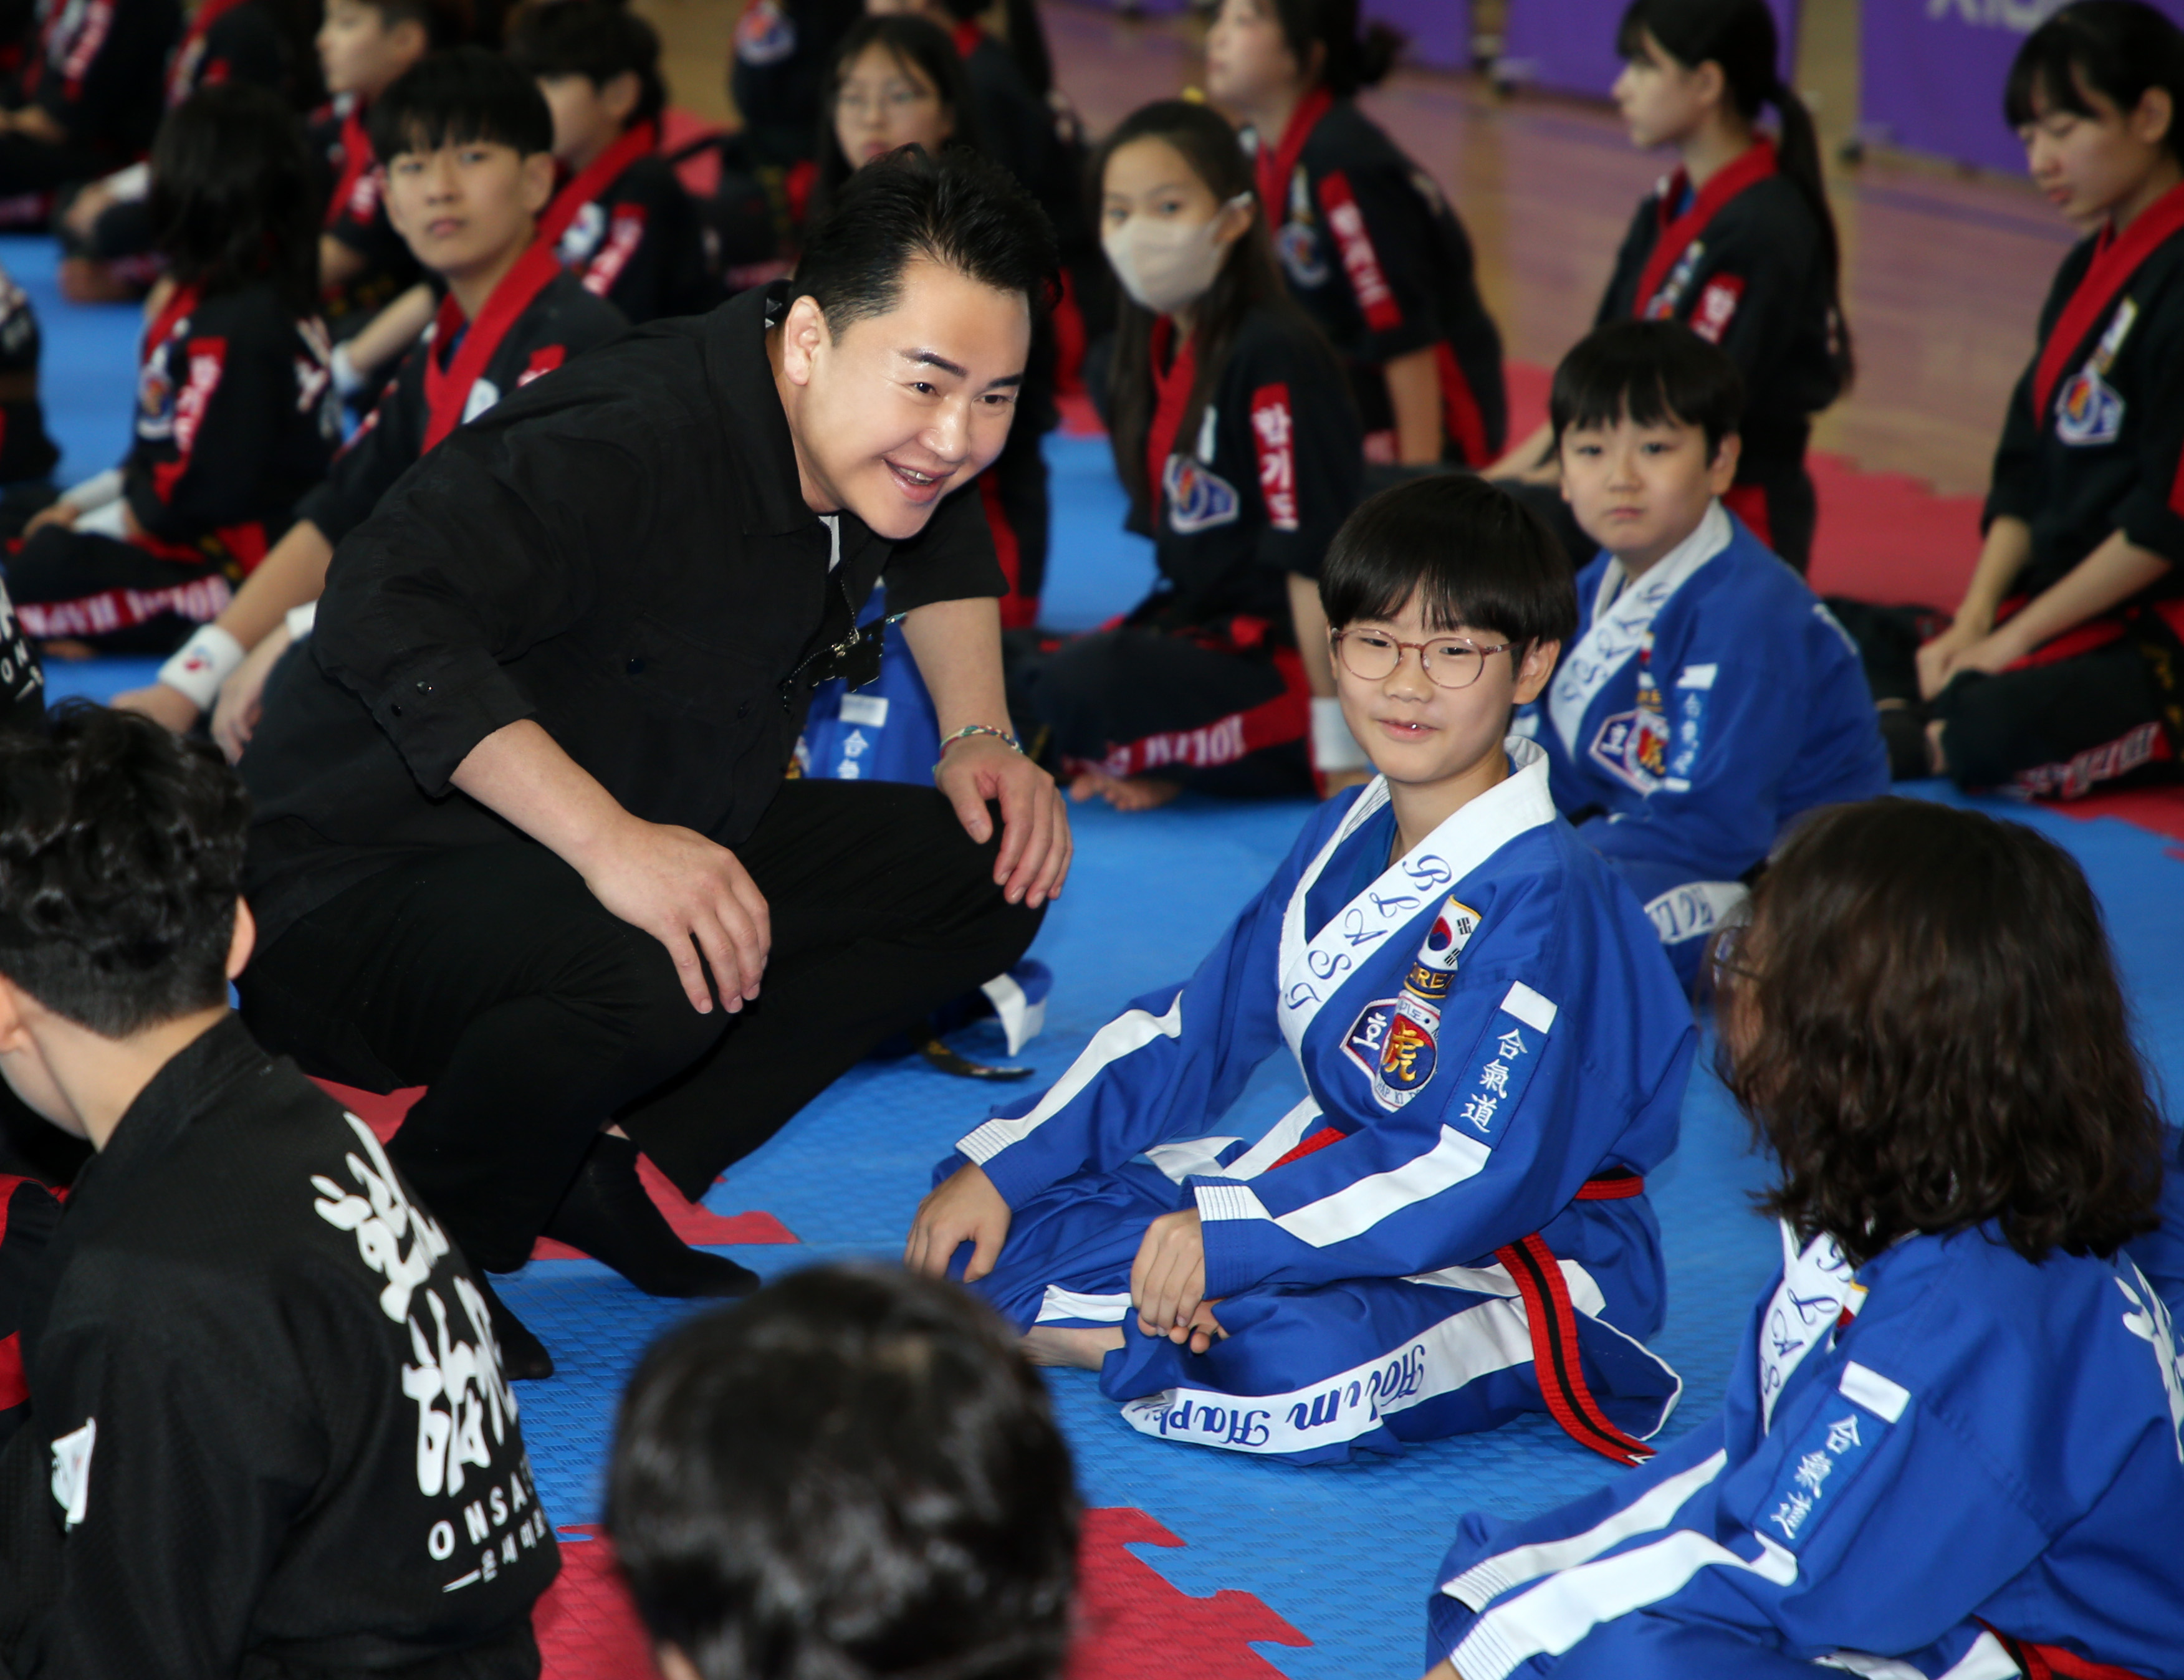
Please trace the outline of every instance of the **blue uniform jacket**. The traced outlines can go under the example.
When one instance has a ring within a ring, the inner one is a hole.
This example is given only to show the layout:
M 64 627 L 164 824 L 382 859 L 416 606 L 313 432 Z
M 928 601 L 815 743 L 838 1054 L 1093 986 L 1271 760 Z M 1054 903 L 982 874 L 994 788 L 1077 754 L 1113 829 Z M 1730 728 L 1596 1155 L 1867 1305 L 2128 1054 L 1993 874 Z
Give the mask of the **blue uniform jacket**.
M 1144 995 L 1100 1032 L 1054 1088 L 1001 1112 L 958 1144 L 1013 1206 L 1077 1173 L 1115 1171 L 1145 1150 L 1203 1136 L 1234 1102 L 1256 1066 L 1285 1045 L 1298 1059 L 1310 1095 L 1258 1143 L 1207 1138 L 1187 1174 L 1172 1147 L 1160 1164 L 1184 1180 L 1203 1221 L 1208 1297 L 1226 1298 L 1257 1286 L 1407 1276 L 1485 1260 L 1498 1247 L 1542 1229 L 1551 1245 L 1579 1221 L 1627 1233 L 1618 1306 L 1658 1326 L 1662 1288 L 1658 1232 L 1644 1200 L 1572 1202 L 1587 1177 L 1618 1165 L 1644 1173 L 1672 1151 L 1695 1042 L 1690 1011 L 1636 903 L 1552 809 L 1540 750 L 1513 738 L 1513 773 L 1390 865 L 1395 826 L 1382 781 L 1316 812 L 1285 862 L 1187 982 Z M 1268 1171 L 1298 1143 L 1333 1128 L 1340 1138 Z
M 1879 796 L 1889 788 L 1888 762 L 1856 648 L 1807 585 L 1717 503 L 1687 541 L 1627 588 L 1622 565 L 1603 552 L 1577 578 L 1580 625 L 1542 699 L 1522 709 L 1517 727 L 1547 749 L 1557 808 L 1582 821 L 1580 834 L 1630 877 L 1666 939 L 1685 936 L 1684 921 L 1704 918 L 1703 904 L 1685 905 L 1663 926 L 1663 882 L 1734 883 L 1764 858 L 1787 824 L 1814 806 Z
M 1750 1315 L 1720 1417 L 1586 1499 L 1521 1524 L 1465 1516 L 1432 1602 L 1429 1661 L 1452 1657 L 1464 1680 L 1502 1680 L 1506 1675 L 1773 1675 L 1776 1661 L 1859 1654 L 1837 1666 L 1860 1674 L 1989 1680 L 2019 1674 L 1994 1632 L 2163 1680 L 2184 1677 L 2184 1388 L 2170 1311 L 2131 1260 L 2053 1254 L 2035 1266 L 1986 1227 L 1946 1238 L 1910 1237 L 1851 1274 L 1828 1238 L 1797 1250 L 1786 1232 L 1784 1270 Z M 1696 1635 L 1718 1657 L 1694 1662 L 1691 1642 Z M 1743 1641 L 1748 1661 L 1718 1660 Z

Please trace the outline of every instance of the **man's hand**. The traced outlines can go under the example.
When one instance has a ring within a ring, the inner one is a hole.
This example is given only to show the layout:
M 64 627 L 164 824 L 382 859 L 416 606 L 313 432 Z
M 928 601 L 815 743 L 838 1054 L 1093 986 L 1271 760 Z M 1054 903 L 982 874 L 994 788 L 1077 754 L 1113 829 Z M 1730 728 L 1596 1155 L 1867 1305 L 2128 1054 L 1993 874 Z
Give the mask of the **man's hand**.
M 74 504 L 63 501 L 56 501 L 31 517 L 23 528 L 23 534 L 25 538 L 44 526 L 57 526 L 73 528 L 79 517 L 79 510 Z
M 251 651 L 222 685 L 214 706 L 209 730 L 215 743 L 231 763 L 238 762 L 262 714 L 261 696 L 272 669 L 293 643 L 286 622 L 278 624 Z
M 1915 659 L 1921 698 L 1930 700 L 1944 688 L 1959 669 L 1970 668 L 1963 663 L 1969 650 L 1988 639 L 1990 628 L 1970 615 L 1960 615 L 1946 631 L 1918 648 Z
M 1200 1355 L 1227 1333 L 1216 1320 L 1204 1295 L 1205 1273 L 1204 1246 L 1200 1214 L 1193 1208 L 1160 1216 L 1149 1227 L 1133 1266 L 1129 1288 L 1143 1334 L 1164 1336 Z
M 1000 1255 L 1011 1222 L 1012 1210 L 980 1166 L 967 1163 L 921 1200 L 906 1241 L 903 1259 L 905 1268 L 930 1276 L 944 1276 L 957 1248 L 966 1241 L 974 1243 L 973 1253 L 964 1274 L 965 1282 L 973 1282 L 990 1273 Z
M 1004 828 L 994 878 L 1010 903 L 1024 903 L 1035 909 L 1061 893 L 1073 848 L 1064 800 L 1052 777 L 1021 754 L 992 737 L 972 736 L 956 740 L 946 748 L 935 773 L 935 785 L 950 799 L 967 833 L 982 844 L 992 835 L 987 802 L 999 800 Z
M 164 683 L 156 681 L 148 686 L 117 694 L 111 703 L 115 709 L 128 710 L 148 717 L 176 734 L 185 733 L 194 726 L 200 715 L 198 707 L 187 696 Z
M 686 827 L 654 824 L 631 817 L 577 866 L 595 897 L 616 915 L 658 938 L 674 960 L 687 997 L 699 1014 L 712 1011 L 714 986 L 731 1014 L 757 996 L 771 946 L 770 911 L 763 896 L 733 853 Z M 713 978 L 710 987 L 700 954 Z

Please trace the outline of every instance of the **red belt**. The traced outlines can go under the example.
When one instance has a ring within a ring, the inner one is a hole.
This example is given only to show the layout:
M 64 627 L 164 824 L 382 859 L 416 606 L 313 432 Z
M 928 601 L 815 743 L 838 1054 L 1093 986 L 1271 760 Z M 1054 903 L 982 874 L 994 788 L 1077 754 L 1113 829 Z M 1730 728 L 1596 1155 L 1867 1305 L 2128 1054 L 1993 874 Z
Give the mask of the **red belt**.
M 2098 1663 L 2079 1656 L 2059 1646 L 2040 1644 L 2013 1638 L 1982 1622 L 2022 1672 L 2025 1680 L 2143 1680 L 2135 1672 L 2114 1666 Z

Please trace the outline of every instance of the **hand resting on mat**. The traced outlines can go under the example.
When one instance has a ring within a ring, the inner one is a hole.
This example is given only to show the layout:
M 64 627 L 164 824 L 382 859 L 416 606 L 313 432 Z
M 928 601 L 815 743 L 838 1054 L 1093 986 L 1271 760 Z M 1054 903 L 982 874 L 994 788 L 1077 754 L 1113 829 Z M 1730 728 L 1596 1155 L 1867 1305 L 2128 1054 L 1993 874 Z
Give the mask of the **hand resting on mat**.
M 921 1200 L 905 1243 L 903 1262 L 907 1269 L 931 1276 L 944 1276 L 956 1249 L 966 1241 L 973 1243 L 973 1252 L 964 1273 L 966 1282 L 974 1282 L 990 1273 L 999 1258 L 1012 1220 L 1012 1210 L 980 1166 L 967 1163 Z

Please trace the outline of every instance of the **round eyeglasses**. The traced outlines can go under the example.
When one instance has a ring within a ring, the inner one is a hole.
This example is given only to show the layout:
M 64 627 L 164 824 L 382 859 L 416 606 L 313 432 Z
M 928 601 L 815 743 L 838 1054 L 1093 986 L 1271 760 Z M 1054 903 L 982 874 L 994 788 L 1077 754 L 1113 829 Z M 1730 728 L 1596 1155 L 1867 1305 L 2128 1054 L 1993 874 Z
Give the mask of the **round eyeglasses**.
M 1484 647 L 1457 638 L 1437 638 L 1424 643 L 1404 642 L 1374 631 L 1346 630 L 1332 633 L 1331 638 L 1337 658 L 1351 676 L 1363 681 L 1381 681 L 1396 673 L 1406 650 L 1417 649 L 1424 674 L 1437 687 L 1458 691 L 1474 685 L 1482 674 L 1488 657 L 1509 651 L 1515 644 L 1507 643 Z

